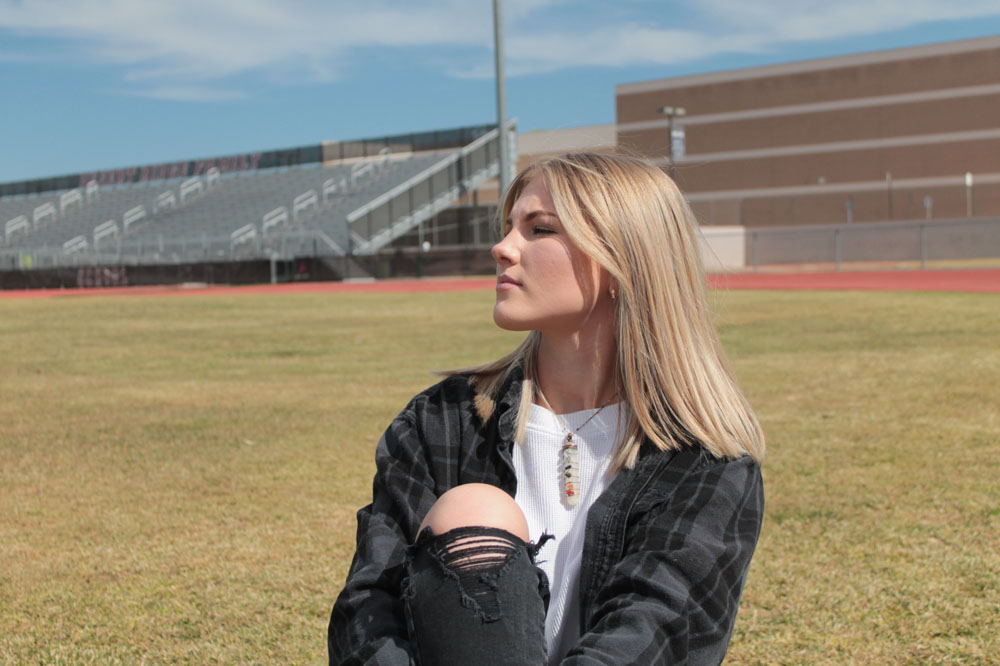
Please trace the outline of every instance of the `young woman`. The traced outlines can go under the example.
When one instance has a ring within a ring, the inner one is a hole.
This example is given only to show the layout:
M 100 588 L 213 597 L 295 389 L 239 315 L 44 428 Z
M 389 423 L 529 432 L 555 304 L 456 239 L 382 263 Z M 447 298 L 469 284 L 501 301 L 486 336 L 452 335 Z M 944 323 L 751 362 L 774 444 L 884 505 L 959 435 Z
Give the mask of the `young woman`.
M 377 447 L 373 502 L 359 511 L 357 551 L 346 583 L 334 607 L 328 636 L 331 664 L 698 664 L 719 664 L 724 657 L 763 514 L 763 490 L 759 464 L 764 454 L 764 434 L 728 368 L 710 317 L 693 216 L 675 185 L 658 167 L 636 158 L 583 152 L 547 159 L 526 168 L 513 182 L 499 208 L 505 236 L 492 250 L 498 266 L 494 321 L 504 329 L 530 331 L 516 351 L 488 365 L 456 373 L 415 397 L 390 426 Z

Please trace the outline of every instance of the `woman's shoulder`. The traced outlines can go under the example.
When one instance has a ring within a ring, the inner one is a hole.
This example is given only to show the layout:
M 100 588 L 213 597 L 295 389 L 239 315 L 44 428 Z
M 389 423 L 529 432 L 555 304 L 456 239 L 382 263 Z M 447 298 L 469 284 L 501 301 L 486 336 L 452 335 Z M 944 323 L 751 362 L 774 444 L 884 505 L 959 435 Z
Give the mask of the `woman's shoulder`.
M 477 376 L 471 372 L 451 373 L 414 395 L 398 417 L 408 420 L 421 419 L 431 416 L 447 415 L 453 413 L 462 415 L 471 414 L 481 414 L 479 407 L 483 399 Z
M 412 397 L 403 413 L 416 412 L 435 407 L 464 405 L 474 400 L 476 392 L 474 377 L 467 373 L 455 373 L 444 377 L 425 388 Z
M 429 386 L 414 396 L 403 413 L 416 413 L 426 410 L 457 408 L 464 411 L 469 410 L 477 416 L 479 421 L 484 424 L 515 406 L 519 401 L 521 376 L 519 368 L 514 368 L 502 377 L 481 373 L 474 370 L 450 372 L 436 383 Z
M 476 380 L 474 375 L 462 372 L 447 375 L 418 393 L 410 401 L 410 405 L 425 405 L 429 403 L 464 403 L 475 399 L 476 391 Z
M 698 442 L 693 442 L 680 444 L 674 448 L 660 449 L 647 439 L 640 448 L 638 460 L 648 465 L 668 465 L 676 469 L 680 468 L 693 472 L 697 472 L 712 469 L 747 467 L 759 467 L 760 463 L 748 454 L 731 456 L 717 455 L 707 446 Z
M 640 475 L 646 479 L 648 499 L 655 503 L 657 496 L 661 499 L 673 499 L 689 490 L 696 493 L 721 492 L 742 495 L 750 489 L 761 485 L 761 473 L 760 464 L 748 455 L 733 457 L 722 457 L 715 455 L 704 446 L 693 444 L 684 446 L 676 450 L 659 450 L 654 447 L 644 448 L 637 466 Z

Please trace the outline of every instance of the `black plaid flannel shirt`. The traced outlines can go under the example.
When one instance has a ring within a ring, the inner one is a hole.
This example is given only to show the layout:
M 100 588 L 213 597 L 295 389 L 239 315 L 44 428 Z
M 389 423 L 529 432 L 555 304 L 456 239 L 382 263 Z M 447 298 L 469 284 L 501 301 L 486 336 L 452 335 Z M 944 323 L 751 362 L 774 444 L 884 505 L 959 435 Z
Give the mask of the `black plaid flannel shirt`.
M 588 512 L 581 576 L 581 638 L 561 664 L 585 665 L 720 664 L 725 655 L 747 571 L 759 535 L 764 503 L 760 466 L 748 457 L 720 461 L 698 446 L 664 453 L 647 444 L 633 469 L 621 471 Z M 411 543 L 424 516 L 441 493 L 459 484 L 475 482 L 494 484 L 514 496 L 516 487 L 511 450 L 522 377 L 514 371 L 487 423 L 483 425 L 474 406 L 475 393 L 467 377 L 453 376 L 415 396 L 391 424 L 377 446 L 373 502 L 358 512 L 357 550 L 344 587 L 333 609 L 328 635 L 330 664 L 412 665 L 400 593 L 407 544 Z

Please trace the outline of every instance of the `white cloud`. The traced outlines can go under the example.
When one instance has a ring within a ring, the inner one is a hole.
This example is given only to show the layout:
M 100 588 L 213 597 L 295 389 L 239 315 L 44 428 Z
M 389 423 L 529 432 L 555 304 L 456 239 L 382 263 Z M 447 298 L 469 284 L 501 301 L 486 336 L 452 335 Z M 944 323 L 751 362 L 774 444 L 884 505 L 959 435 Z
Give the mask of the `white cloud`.
M 669 64 L 694 60 L 723 51 L 738 50 L 732 41 L 721 45 L 712 35 L 689 30 L 658 29 L 642 26 L 626 25 L 597 29 L 587 34 L 564 34 L 554 33 L 512 37 L 509 43 L 508 59 L 512 61 L 511 74 L 537 73 L 577 66 L 624 66 L 640 63 Z
M 702 0 L 701 7 L 711 22 L 724 27 L 725 32 L 753 36 L 762 46 L 779 42 L 809 41 L 867 35 L 907 28 L 932 21 L 957 20 L 1000 15 L 1000 6 L 993 0 L 964 0 L 960 3 L 950 3 L 939 0 L 842 0 L 836 3 L 825 0 L 773 0 L 755 3 L 738 0 Z
M 212 87 L 194 86 L 160 86 L 147 89 L 135 89 L 123 91 L 123 94 L 154 99 L 174 101 L 193 102 L 223 102 L 243 99 L 247 97 L 246 93 L 238 90 L 225 90 Z
M 343 75 L 362 49 L 379 49 L 430 66 L 441 61 L 440 49 L 459 48 L 466 57 L 460 64 L 445 66 L 450 75 L 468 77 L 493 76 L 491 3 L 462 0 L 372 0 L 362 3 L 339 0 L 172 0 L 168 2 L 136 2 L 132 0 L 0 0 L 0 28 L 22 37 L 17 43 L 29 43 L 32 35 L 66 40 L 81 60 L 120 67 L 126 94 L 195 101 L 222 101 L 243 95 L 230 83 L 219 89 L 217 83 L 248 72 L 274 79 L 330 81 Z M 703 0 L 698 4 L 642 1 L 611 3 L 561 0 L 506 0 L 505 13 L 507 72 L 513 76 L 584 66 L 670 65 L 728 53 L 749 53 L 770 50 L 784 43 L 870 35 L 931 21 L 1000 15 L 996 0 L 967 0 L 958 4 L 936 0 L 773 0 L 755 3 L 744 0 Z M 43 52 L 23 52 L 6 48 L 2 61 L 54 56 Z
M 772 0 L 768 2 L 747 2 L 743 0 L 705 0 L 698 6 L 701 16 L 697 28 L 673 29 L 669 28 L 672 11 L 662 10 L 659 22 L 596 26 L 587 31 L 513 31 L 507 45 L 508 72 L 512 74 L 539 73 L 580 65 L 613 67 L 640 64 L 670 65 L 706 58 L 725 53 L 755 53 L 773 50 L 783 44 L 870 35 L 903 29 L 934 21 L 1000 16 L 1000 5 L 994 0 L 971 0 L 955 5 L 937 0 L 845 0 L 835 3 L 828 0 Z M 457 70 L 455 74 L 469 76 L 488 76 L 492 71 L 481 65 L 476 69 Z
M 179 84 L 215 80 L 240 73 L 301 65 L 319 79 L 328 80 L 335 77 L 346 57 L 357 47 L 403 48 L 417 46 L 452 45 L 479 46 L 492 35 L 488 9 L 473 15 L 459 0 L 445 0 L 432 3 L 372 2 L 365 4 L 311 0 L 172 0 L 168 2 L 137 2 L 125 0 L 0 0 L 0 27 L 24 36 L 58 37 L 75 41 L 90 62 L 124 67 L 124 81 L 157 80 Z

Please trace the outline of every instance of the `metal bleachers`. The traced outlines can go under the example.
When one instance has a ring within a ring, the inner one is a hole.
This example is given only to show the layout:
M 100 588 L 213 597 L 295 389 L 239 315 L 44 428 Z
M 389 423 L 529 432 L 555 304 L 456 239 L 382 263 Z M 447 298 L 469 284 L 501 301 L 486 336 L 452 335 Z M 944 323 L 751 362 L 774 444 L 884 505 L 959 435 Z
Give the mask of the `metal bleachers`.
M 336 165 L 283 167 L 219 175 L 216 170 L 191 178 L 97 188 L 96 183 L 52 194 L 0 197 L 0 268 L 128 264 L 178 263 L 300 256 L 304 254 L 352 255 L 373 253 L 498 173 L 497 133 L 494 129 L 463 147 L 392 155 L 386 150 L 375 156 L 343 160 Z

